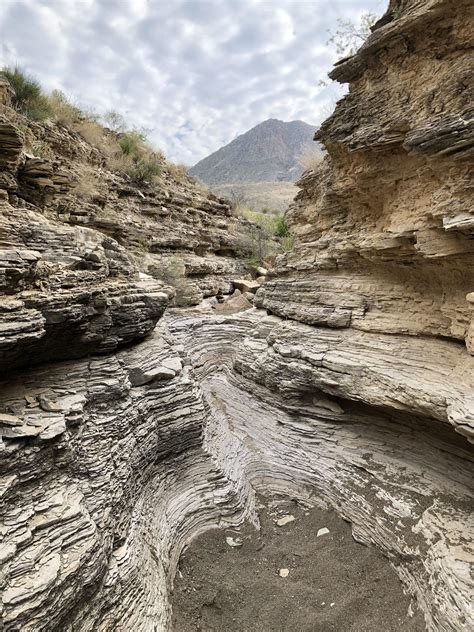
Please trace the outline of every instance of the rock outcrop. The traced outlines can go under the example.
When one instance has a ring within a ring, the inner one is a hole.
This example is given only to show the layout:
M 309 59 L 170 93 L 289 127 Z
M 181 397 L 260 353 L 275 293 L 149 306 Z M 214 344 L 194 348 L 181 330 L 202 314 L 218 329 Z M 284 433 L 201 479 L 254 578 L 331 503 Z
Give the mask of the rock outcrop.
M 199 186 L 163 159 L 159 180 L 137 186 L 124 174 L 110 171 L 105 154 L 60 123 L 35 124 L 8 107 L 9 93 L 5 90 L 0 123 L 0 194 L 1 214 L 0 287 L 4 296 L 0 303 L 0 371 L 21 365 L 106 352 L 151 332 L 170 299 L 181 305 L 197 304 L 205 297 L 229 293 L 231 289 L 230 279 L 246 272 L 242 257 L 248 247 L 241 220 L 233 218 L 229 205 Z M 27 153 L 31 148 L 43 158 Z
M 469 2 L 432 1 L 395 3 L 356 56 L 338 63 L 331 76 L 340 82 L 350 82 L 350 93 L 339 102 L 333 114 L 315 136 L 325 144 L 328 156 L 320 170 L 307 172 L 300 182 L 301 190 L 286 219 L 296 238 L 295 248 L 276 271 L 276 276 L 261 296 L 261 305 L 278 315 L 312 324 L 376 332 L 447 338 L 471 343 L 473 311 L 468 295 L 474 286 L 474 220 L 469 172 L 473 153 L 472 94 L 466 50 L 472 42 L 472 26 L 466 17 L 472 8 Z
M 22 138 L 6 124 L 2 208 L 2 368 L 64 360 L 15 372 L 3 380 L 0 416 L 1 450 L 0 582 L 3 625 L 8 632 L 146 630 L 170 629 L 169 595 L 181 550 L 197 534 L 210 526 L 238 524 L 247 518 L 259 526 L 254 504 L 256 492 L 288 494 L 310 505 L 330 506 L 351 523 L 355 539 L 376 546 L 386 555 L 423 612 L 428 630 L 455 632 L 472 630 L 473 505 L 474 361 L 472 354 L 472 218 L 469 210 L 467 96 L 468 2 L 448 0 L 394 2 L 358 54 L 335 67 L 335 78 L 350 82 L 350 91 L 318 134 L 329 154 L 318 172 L 307 171 L 288 219 L 296 239 L 295 250 L 281 258 L 253 301 L 259 307 L 230 315 L 175 308 L 163 313 L 170 290 L 150 273 L 176 249 L 209 294 L 217 279 L 228 281 L 237 241 L 224 205 L 183 184 L 182 195 L 194 204 L 170 202 L 175 218 L 163 236 L 144 212 L 161 193 L 140 192 L 104 169 L 89 147 L 71 142 L 65 164 L 71 169 L 83 151 L 94 161 L 120 214 L 112 214 L 108 202 L 69 206 L 68 179 L 59 163 L 50 170 L 21 156 Z

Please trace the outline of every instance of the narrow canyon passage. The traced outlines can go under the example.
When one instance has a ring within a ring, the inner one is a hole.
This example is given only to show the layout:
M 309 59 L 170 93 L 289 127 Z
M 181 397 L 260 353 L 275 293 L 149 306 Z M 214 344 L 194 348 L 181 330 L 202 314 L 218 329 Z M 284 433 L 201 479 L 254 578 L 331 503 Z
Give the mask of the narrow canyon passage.
M 14 543 L 22 534 L 21 514 L 29 522 L 34 538 L 25 551 L 30 558 L 35 548 L 62 549 L 62 556 L 51 555 L 41 575 L 32 576 L 23 556 L 13 557 L 9 567 L 15 578 L 4 598 L 10 604 L 6 620 L 25 621 L 24 630 L 43 629 L 44 613 L 57 630 L 70 621 L 80 630 L 169 630 L 171 625 L 171 593 L 180 554 L 191 541 L 213 527 L 234 528 L 246 522 L 258 525 L 257 494 L 295 499 L 306 506 L 332 510 L 349 523 L 355 540 L 376 547 L 395 569 L 409 595 L 413 596 L 429 630 L 469 630 L 470 595 L 469 558 L 463 554 L 472 519 L 472 453 L 461 436 L 437 421 L 322 394 L 315 385 L 317 367 L 303 359 L 301 334 L 298 339 L 300 360 L 285 361 L 285 371 L 278 364 L 285 349 L 278 336 L 293 331 L 285 322 L 258 309 L 227 317 L 177 311 L 166 316 L 151 338 L 117 353 L 114 363 L 108 357 L 64 363 L 24 373 L 6 384 L 3 392 L 11 406 L 17 406 L 25 392 L 33 392 L 38 380 L 51 401 L 59 402 L 71 428 L 68 443 L 58 451 L 50 441 L 44 444 L 41 455 L 25 452 L 17 469 L 41 475 L 41 488 L 25 481 L 22 495 L 5 516 Z M 175 366 L 174 377 L 160 378 L 165 364 Z M 74 454 L 74 478 L 65 478 Z M 280 389 L 271 387 L 273 375 L 278 375 Z M 76 383 L 74 399 L 67 395 L 71 383 Z M 37 412 L 46 424 L 52 413 Z M 55 595 L 61 595 L 62 607 L 58 610 Z M 56 469 L 47 465 L 55 453 Z M 75 591 L 67 590 L 68 582 L 74 581 Z M 34 516 L 27 509 L 32 506 L 39 507 Z M 449 538 L 441 535 L 449 524 Z
M 0 81 L 0 627 L 7 632 L 172 632 L 212 632 L 329 631 L 378 632 L 472 632 L 474 628 L 474 218 L 470 174 L 474 143 L 469 53 L 473 44 L 470 0 L 390 0 L 386 14 L 374 23 L 362 47 L 336 64 L 330 76 L 350 89 L 313 136 L 320 143 L 319 158 L 302 173 L 294 201 L 265 238 L 264 225 L 242 215 L 231 201 L 218 196 L 148 145 L 137 130 L 111 130 L 63 100 L 70 121 L 56 115 L 40 120 L 29 117 L 5 72 Z M 287 128 L 272 118 L 256 131 Z M 257 249 L 263 241 L 275 248 L 269 256 Z M 37 97 L 57 105 L 58 96 L 41 94 Z

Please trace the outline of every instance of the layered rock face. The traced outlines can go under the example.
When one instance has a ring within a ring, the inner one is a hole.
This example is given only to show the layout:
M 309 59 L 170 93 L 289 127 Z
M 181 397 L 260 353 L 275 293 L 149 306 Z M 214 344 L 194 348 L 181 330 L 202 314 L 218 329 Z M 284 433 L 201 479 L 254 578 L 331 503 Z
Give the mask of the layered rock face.
M 337 65 L 331 77 L 350 84 L 350 93 L 338 103 L 336 109 L 317 134 L 329 153 L 324 165 L 317 173 L 307 172 L 300 183 L 302 189 L 287 219 L 296 237 L 296 246 L 277 272 L 278 278 L 266 287 L 262 305 L 279 315 L 312 324 L 369 331 L 440 337 L 467 342 L 472 352 L 472 297 L 467 296 L 474 288 L 472 189 L 468 175 L 472 153 L 472 89 L 467 51 L 472 43 L 471 7 L 469 2 L 397 2 L 357 55 Z
M 8 107 L 9 92 L 4 91 L 0 131 L 0 194 L 1 198 L 0 287 L 4 295 L 0 304 L 0 370 L 44 361 L 82 356 L 92 352 L 110 352 L 118 346 L 149 334 L 164 311 L 169 297 L 184 305 L 199 303 L 203 297 L 230 292 L 230 277 L 242 275 L 244 266 L 237 253 L 245 253 L 246 244 L 239 221 L 233 218 L 227 204 L 196 185 L 184 173 L 177 177 L 173 168 L 163 159 L 160 181 L 136 186 L 125 176 L 107 169 L 106 156 L 61 124 L 35 124 Z M 28 153 L 30 147 L 49 158 L 40 158 Z
M 2 436 L 0 581 L 3 625 L 7 631 L 94 630 L 168 630 L 170 623 L 169 595 L 181 550 L 194 536 L 210 526 L 257 522 L 255 492 L 287 494 L 308 504 L 331 507 L 352 524 L 354 538 L 383 550 L 424 614 L 428 630 L 468 631 L 474 627 L 472 564 L 474 560 L 473 496 L 474 360 L 464 342 L 470 340 L 473 255 L 470 249 L 467 168 L 469 141 L 465 117 L 466 91 L 467 1 L 395 2 L 359 53 L 335 68 L 337 78 L 350 82 L 351 90 L 319 133 L 329 155 L 318 173 L 308 172 L 301 181 L 301 191 L 288 217 L 297 242 L 293 252 L 280 259 L 271 279 L 256 293 L 259 308 L 228 316 L 169 309 L 151 335 L 134 345 L 120 345 L 147 334 L 165 308 L 166 285 L 140 276 L 134 224 L 124 239 L 94 218 L 91 224 L 57 218 L 59 207 L 39 206 L 14 191 L 20 143 L 8 131 L 2 221 L 10 254 L 4 259 L 4 362 L 21 364 L 90 355 L 16 372 L 3 381 L 0 426 Z M 212 235 L 223 235 L 212 255 L 189 251 L 196 262 L 221 257 L 231 266 L 232 238 L 217 221 L 230 221 L 214 207 Z M 132 193 L 133 222 L 152 221 L 139 216 L 140 194 Z M 146 249 L 142 261 L 158 254 Z

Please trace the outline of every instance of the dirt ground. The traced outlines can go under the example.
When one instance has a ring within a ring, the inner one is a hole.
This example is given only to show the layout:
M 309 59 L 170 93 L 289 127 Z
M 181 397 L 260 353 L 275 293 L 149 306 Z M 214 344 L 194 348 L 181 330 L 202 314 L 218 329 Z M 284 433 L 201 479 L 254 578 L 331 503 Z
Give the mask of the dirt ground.
M 420 612 L 409 617 L 410 598 L 404 595 L 400 581 L 387 560 L 373 547 L 366 547 L 355 542 L 351 535 L 350 526 L 333 512 L 316 509 L 308 510 L 292 501 L 266 500 L 260 514 L 262 528 L 259 533 L 249 524 L 239 529 L 211 530 L 194 540 L 181 557 L 172 599 L 174 632 L 419 632 L 427 630 Z M 289 515 L 295 518 L 282 526 L 275 524 L 278 519 Z M 318 531 L 324 527 L 330 532 L 317 536 Z M 242 546 L 231 546 L 226 538 L 233 538 L 229 542 Z

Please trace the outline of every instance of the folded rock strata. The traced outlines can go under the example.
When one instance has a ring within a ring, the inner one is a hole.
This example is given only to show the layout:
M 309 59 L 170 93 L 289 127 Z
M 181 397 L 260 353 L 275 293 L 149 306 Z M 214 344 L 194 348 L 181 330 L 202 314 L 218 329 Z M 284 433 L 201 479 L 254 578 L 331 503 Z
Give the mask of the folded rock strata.
M 180 551 L 193 536 L 212 525 L 238 524 L 246 517 L 256 522 L 254 491 L 288 494 L 311 504 L 331 506 L 352 523 L 356 539 L 376 545 L 388 556 L 425 614 L 430 630 L 468 630 L 472 624 L 470 564 L 472 560 L 472 454 L 465 439 L 453 431 L 447 420 L 449 407 L 463 406 L 471 388 L 462 371 L 466 353 L 458 346 L 458 363 L 451 349 L 452 377 L 458 388 L 449 395 L 438 391 L 441 381 L 436 369 L 417 379 L 416 360 L 405 353 L 389 367 L 376 339 L 369 364 L 363 366 L 355 341 L 334 345 L 333 332 L 281 321 L 255 309 L 241 314 L 226 317 L 172 314 L 146 341 L 108 357 L 64 363 L 28 371 L 4 384 L 2 393 L 11 415 L 3 423 L 4 451 L 2 461 L 3 513 L 3 618 L 7 630 L 79 629 L 84 630 L 167 629 L 170 619 L 168 597 Z M 352 392 L 339 380 L 342 373 L 359 377 Z

